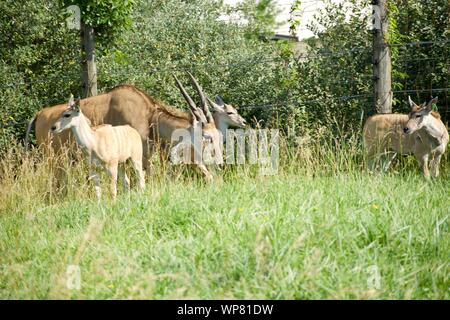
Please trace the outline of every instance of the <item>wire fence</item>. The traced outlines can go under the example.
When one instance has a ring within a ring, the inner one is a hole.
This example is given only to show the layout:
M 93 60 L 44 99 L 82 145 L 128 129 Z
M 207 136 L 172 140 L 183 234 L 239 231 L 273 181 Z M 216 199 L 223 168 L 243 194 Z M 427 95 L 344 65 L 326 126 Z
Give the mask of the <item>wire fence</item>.
M 294 68 L 299 64 L 315 59 L 330 59 L 362 53 L 367 54 L 368 65 L 372 63 L 370 58 L 372 53 L 372 47 L 368 46 L 356 46 L 337 50 L 321 50 L 314 52 L 306 52 L 297 54 L 294 60 L 277 56 L 269 58 L 255 58 L 231 62 L 209 62 L 193 63 L 189 66 L 173 65 L 149 67 L 147 71 L 140 77 L 151 77 L 155 73 L 159 72 L 172 73 L 184 71 L 188 71 L 195 67 L 220 68 L 234 69 L 249 68 L 256 65 L 267 66 L 271 64 L 286 63 L 286 69 Z M 242 105 L 238 107 L 245 109 L 268 109 L 285 107 L 289 105 L 300 106 L 330 101 L 344 101 L 373 98 L 373 92 L 364 91 L 364 92 L 350 92 L 346 95 L 338 95 L 313 99 L 306 99 L 298 97 L 293 97 L 287 92 L 284 96 L 267 103 Z M 411 94 L 429 93 L 430 95 L 436 93 L 445 93 L 446 97 L 450 89 L 447 80 L 447 85 L 442 87 L 434 87 L 432 81 L 426 88 L 417 86 L 392 90 L 393 97 Z M 450 68 L 447 57 L 407 57 L 394 62 L 396 65 L 405 68 L 418 63 L 432 63 L 439 62 L 441 68 Z M 333 75 L 330 80 L 325 83 L 328 86 L 337 86 L 343 84 L 354 84 L 363 81 L 369 82 L 373 80 L 372 74 L 360 75 L 356 78 L 350 78 L 340 79 L 336 78 L 336 70 L 333 70 Z M 392 47 L 401 48 L 404 50 L 422 46 L 430 47 L 429 46 L 446 44 L 450 42 L 447 38 L 431 41 L 421 41 L 390 45 Z M 43 75 L 43 81 L 64 81 L 81 82 L 81 77 L 78 73 L 70 74 Z M 413 76 L 417 79 L 422 75 L 408 75 L 401 77 L 393 77 L 394 84 L 398 84 L 403 81 L 410 82 Z M 119 77 L 128 78 L 135 70 L 127 69 L 129 70 L 114 71 L 114 76 Z M 31 84 L 25 81 L 17 81 L 19 82 L 5 84 L 6 87 L 16 87 L 22 85 L 26 86 Z M 450 111 L 447 104 L 442 112 L 449 113 Z M 103 75 L 99 73 L 100 78 Z

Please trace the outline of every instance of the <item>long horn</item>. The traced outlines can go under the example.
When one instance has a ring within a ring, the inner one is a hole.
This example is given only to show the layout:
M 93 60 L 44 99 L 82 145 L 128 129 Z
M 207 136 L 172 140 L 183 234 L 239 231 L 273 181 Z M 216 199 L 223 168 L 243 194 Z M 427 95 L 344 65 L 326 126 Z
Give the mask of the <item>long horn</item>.
M 196 105 L 183 86 L 175 74 L 173 74 L 177 87 L 178 87 L 189 106 L 189 109 L 193 115 L 195 119 L 202 122 L 206 122 L 206 118 L 204 116 L 200 111 Z
M 210 111 L 208 105 L 207 99 L 202 89 L 194 77 L 190 72 L 187 72 L 195 88 L 200 96 L 201 100 L 202 109 L 209 123 L 213 123 L 215 121 L 214 120 Z
M 412 100 L 410 96 L 408 94 L 408 101 L 411 107 L 412 106 L 415 104 Z

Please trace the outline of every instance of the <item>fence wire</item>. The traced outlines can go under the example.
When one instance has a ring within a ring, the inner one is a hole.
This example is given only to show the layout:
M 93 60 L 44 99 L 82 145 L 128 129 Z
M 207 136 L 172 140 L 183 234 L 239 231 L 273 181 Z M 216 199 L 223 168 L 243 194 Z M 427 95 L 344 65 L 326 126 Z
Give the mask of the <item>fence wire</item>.
M 345 56 L 357 53 L 372 54 L 372 47 L 366 46 L 357 46 L 338 50 L 325 50 L 313 53 L 309 52 L 297 55 L 293 62 L 282 57 L 262 58 L 254 58 L 232 62 L 222 62 L 210 63 L 212 62 L 193 63 L 190 68 L 186 66 L 175 65 L 150 67 L 144 74 L 145 77 L 150 77 L 155 73 L 160 72 L 171 73 L 185 71 L 189 71 L 193 66 L 197 67 L 238 69 L 247 68 L 258 65 L 268 65 L 276 63 L 285 63 L 287 69 L 294 67 L 299 64 L 318 58 L 325 59 Z M 244 105 L 239 107 L 245 109 L 265 109 L 285 107 L 290 104 L 300 106 L 334 100 L 335 101 L 346 101 L 354 99 L 361 99 L 373 97 L 373 93 L 367 92 L 314 99 L 307 99 L 303 100 L 292 96 L 287 92 L 286 97 L 271 102 L 254 105 Z M 407 67 L 415 63 L 432 62 L 434 69 L 436 61 L 443 63 L 439 67 L 450 68 L 450 66 L 447 62 L 448 57 L 427 57 L 419 58 L 415 57 L 411 58 L 395 61 L 398 66 Z M 434 88 L 432 82 L 428 88 L 420 88 L 416 81 L 416 89 L 410 88 L 391 90 L 394 95 L 402 94 L 435 93 L 446 93 L 450 91 L 450 86 Z M 430 46 L 449 43 L 450 39 L 442 39 L 433 41 L 421 41 L 389 45 L 394 48 L 409 49 L 421 46 Z M 373 80 L 373 75 L 359 76 L 358 79 L 349 78 L 343 79 L 336 79 L 336 70 L 333 70 L 334 73 L 331 81 L 322 84 L 330 86 L 333 85 L 357 83 L 363 80 L 369 81 Z M 46 78 L 40 81 L 47 82 L 50 80 L 59 81 L 81 82 L 81 76 L 77 74 L 57 74 L 53 75 L 42 75 Z M 116 70 L 113 74 L 117 77 L 122 77 L 126 78 L 135 72 L 133 70 Z M 22 80 L 18 82 L 5 84 L 6 87 L 16 87 L 21 85 L 28 86 L 33 84 Z M 411 75 L 406 75 L 406 77 L 393 77 L 393 81 L 399 83 L 411 80 Z M 416 75 L 416 80 L 422 75 Z M 101 78 L 102 74 L 100 71 L 99 75 Z M 432 68 L 430 72 L 435 71 Z M 369 58 L 367 62 L 371 62 Z M 444 112 L 448 112 L 448 108 Z

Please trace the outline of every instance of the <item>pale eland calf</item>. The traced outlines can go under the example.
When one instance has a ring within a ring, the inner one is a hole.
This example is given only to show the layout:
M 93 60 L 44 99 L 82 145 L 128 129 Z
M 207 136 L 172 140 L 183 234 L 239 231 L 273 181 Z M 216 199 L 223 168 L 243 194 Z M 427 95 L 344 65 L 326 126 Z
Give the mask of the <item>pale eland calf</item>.
M 363 132 L 364 138 L 364 145 L 366 150 L 368 161 L 368 166 L 370 170 L 376 169 L 378 160 L 381 160 L 382 169 L 386 171 L 397 154 L 413 154 L 419 162 L 423 172 L 424 176 L 428 179 L 430 175 L 428 167 L 428 163 L 430 160 L 433 177 L 439 176 L 439 165 L 441 157 L 444 152 L 449 141 L 449 134 L 438 113 L 432 110 L 432 106 L 437 102 L 437 98 L 432 99 L 428 104 L 424 103 L 420 106 L 416 105 L 409 96 L 408 100 L 411 108 L 410 114 L 380 114 L 372 116 L 366 121 Z
M 126 189 L 129 189 L 129 180 L 123 167 L 119 168 L 119 164 L 123 163 L 130 159 L 137 175 L 139 188 L 142 190 L 145 186 L 144 174 L 142 166 L 143 150 L 141 137 L 135 129 L 128 125 L 119 126 L 103 125 L 91 128 L 90 122 L 83 114 L 80 108 L 80 99 L 74 100 L 72 95 L 69 102 L 68 108 L 62 112 L 61 117 L 54 124 L 51 128 L 52 133 L 60 133 L 65 130 L 71 129 L 77 143 L 87 157 L 90 168 L 89 179 L 95 180 L 95 187 L 97 198 L 101 198 L 100 178 L 94 167 L 101 166 L 106 169 L 111 179 L 110 187 L 113 198 L 117 196 L 117 179 L 118 173 L 122 178 Z
M 422 168 L 424 176 L 429 179 L 430 175 L 428 164 L 430 162 L 431 170 L 431 174 L 435 177 L 439 177 L 439 166 L 441 158 L 445 151 L 449 140 L 449 134 L 444 124 L 441 120 L 439 115 L 433 112 L 433 105 L 438 101 L 437 97 L 431 100 L 428 104 L 416 105 L 409 96 L 409 102 L 411 107 L 411 111 L 408 116 L 408 120 L 403 129 L 404 133 L 408 136 L 413 136 L 415 139 L 414 155 L 419 162 Z

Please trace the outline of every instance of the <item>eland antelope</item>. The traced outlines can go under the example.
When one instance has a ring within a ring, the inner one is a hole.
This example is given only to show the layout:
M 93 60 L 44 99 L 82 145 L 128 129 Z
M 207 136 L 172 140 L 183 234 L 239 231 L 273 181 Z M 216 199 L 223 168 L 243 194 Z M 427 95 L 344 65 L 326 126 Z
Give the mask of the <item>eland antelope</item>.
M 105 124 L 118 125 L 129 125 L 139 132 L 143 145 L 145 167 L 148 168 L 149 159 L 155 142 L 159 140 L 165 144 L 170 143 L 170 133 L 173 128 L 187 128 L 191 126 L 192 114 L 169 106 L 153 98 L 134 86 L 130 85 L 119 85 L 108 92 L 97 96 L 81 99 L 80 105 L 84 115 L 95 125 Z M 29 123 L 26 135 L 26 145 L 28 145 L 30 133 L 34 125 L 36 136 L 37 144 L 57 153 L 61 151 L 63 145 L 71 140 L 71 131 L 66 131 L 59 134 L 51 135 L 51 127 L 59 118 L 66 108 L 66 103 L 44 108 L 33 117 Z M 246 124 L 245 119 L 239 115 L 236 109 L 231 105 L 225 104 L 220 97 L 216 97 L 215 102 L 208 98 L 213 109 L 212 115 L 216 126 L 222 133 L 222 138 L 226 136 L 226 130 L 231 127 L 244 128 Z
M 139 189 L 143 189 L 145 185 L 142 163 L 143 151 L 141 138 L 138 132 L 128 125 L 119 126 L 103 125 L 91 128 L 90 122 L 83 114 L 80 108 L 80 99 L 74 100 L 72 95 L 67 108 L 62 113 L 60 118 L 53 125 L 51 129 L 53 133 L 58 134 L 70 128 L 77 143 L 87 157 L 90 169 L 89 179 L 95 180 L 95 188 L 98 200 L 101 196 L 100 179 L 94 167 L 102 166 L 106 169 L 111 179 L 110 187 L 113 198 L 117 196 L 117 179 L 118 173 L 123 179 L 125 188 L 129 189 L 129 180 L 125 171 L 119 164 L 123 163 L 130 159 L 138 178 Z
M 223 140 L 221 132 L 217 128 L 213 116 L 209 110 L 208 101 L 197 81 L 189 72 L 188 74 L 191 81 L 199 95 L 201 100 L 201 108 L 197 107 L 193 100 L 189 95 L 177 77 L 173 75 L 178 88 L 188 104 L 192 119 L 192 125 L 188 128 L 188 132 L 184 131 L 188 136 L 188 141 L 184 141 L 183 145 L 187 148 L 187 152 L 189 163 L 193 160 L 197 167 L 205 176 L 208 181 L 212 181 L 212 177 L 205 165 L 205 151 L 208 150 L 213 163 L 218 164 L 223 164 Z M 171 136 L 171 144 L 175 151 L 180 147 L 173 144 L 178 137 L 173 130 Z M 199 145 L 196 145 L 196 141 L 195 137 L 197 132 L 201 135 L 198 141 Z M 183 130 L 181 132 L 183 136 Z
M 242 129 L 246 127 L 247 124 L 245 119 L 241 116 L 233 106 L 224 102 L 220 96 L 216 96 L 215 101 L 213 101 L 207 97 L 206 98 L 210 105 L 213 109 L 213 114 L 212 114 L 215 124 L 217 128 L 221 133 L 222 139 L 225 139 L 227 130 L 231 127 L 240 128 Z
M 424 177 L 428 179 L 430 175 L 428 164 L 430 162 L 432 174 L 436 178 L 439 174 L 439 165 L 441 157 L 444 153 L 449 140 L 449 134 L 438 113 L 432 110 L 433 106 L 437 101 L 437 97 L 430 101 L 419 106 L 408 97 L 408 101 L 412 111 L 408 114 L 380 114 L 370 117 L 366 122 L 364 128 L 364 143 L 368 158 L 368 165 L 370 170 L 374 170 L 377 165 L 377 160 L 382 159 L 382 169 L 386 171 L 397 154 L 413 154 L 418 161 L 422 169 Z

